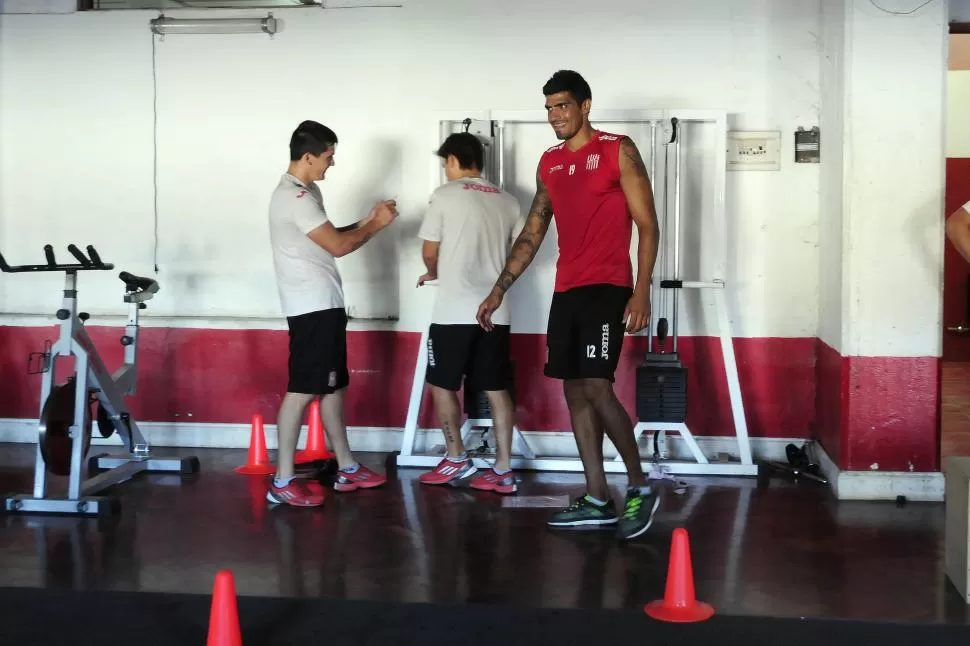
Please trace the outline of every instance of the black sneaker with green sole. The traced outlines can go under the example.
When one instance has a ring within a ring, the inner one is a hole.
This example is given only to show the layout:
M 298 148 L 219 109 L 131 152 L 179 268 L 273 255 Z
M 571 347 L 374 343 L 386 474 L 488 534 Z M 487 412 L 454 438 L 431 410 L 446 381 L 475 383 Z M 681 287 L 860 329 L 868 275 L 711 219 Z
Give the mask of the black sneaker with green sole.
M 566 527 L 601 526 L 615 525 L 618 521 L 614 503 L 610 501 L 603 505 L 597 505 L 585 495 L 577 499 L 567 508 L 553 514 L 547 524 L 552 527 L 562 528 Z
M 630 540 L 638 537 L 644 534 L 652 524 L 656 512 L 660 505 L 660 497 L 655 489 L 651 489 L 645 494 L 638 488 L 632 488 L 628 490 L 623 514 L 619 521 L 617 531 L 618 535 L 621 539 Z

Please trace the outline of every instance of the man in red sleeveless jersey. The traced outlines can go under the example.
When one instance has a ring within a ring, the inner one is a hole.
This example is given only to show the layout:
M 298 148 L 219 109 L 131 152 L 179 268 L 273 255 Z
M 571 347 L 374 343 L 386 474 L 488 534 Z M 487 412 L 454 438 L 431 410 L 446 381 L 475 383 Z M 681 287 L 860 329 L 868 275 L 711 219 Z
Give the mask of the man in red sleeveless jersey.
M 490 295 L 479 306 L 478 321 L 486 330 L 492 327 L 491 316 L 501 304 L 506 291 L 531 264 L 554 216 L 560 241 L 553 301 L 548 315 L 546 376 L 564 381 L 564 392 L 586 479 L 586 493 L 550 519 L 550 527 L 616 526 L 620 537 L 628 540 L 644 534 L 651 525 L 660 500 L 643 473 L 631 418 L 613 392 L 613 383 L 625 332 L 634 333 L 646 327 L 650 318 L 650 287 L 658 246 L 658 227 L 651 183 L 636 145 L 628 137 L 595 130 L 590 124 L 591 90 L 584 78 L 575 71 L 557 71 L 542 88 L 549 122 L 561 143 L 547 150 L 539 161 L 536 178 L 537 189 L 527 220 Z M 618 513 L 610 495 L 603 466 L 602 448 L 604 429 L 626 465 L 629 483 L 623 513 Z M 635 281 L 629 251 L 634 222 L 638 232 L 637 274 Z

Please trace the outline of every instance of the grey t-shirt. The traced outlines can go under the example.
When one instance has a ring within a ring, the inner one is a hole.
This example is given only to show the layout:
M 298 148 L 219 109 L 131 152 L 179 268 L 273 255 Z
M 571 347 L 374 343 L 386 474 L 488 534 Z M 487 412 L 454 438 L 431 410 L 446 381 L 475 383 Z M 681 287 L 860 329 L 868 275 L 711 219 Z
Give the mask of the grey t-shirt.
M 309 232 L 328 222 L 319 187 L 315 183 L 308 186 L 292 175 L 285 172 L 272 196 L 269 208 L 269 226 L 274 265 L 283 314 L 288 317 L 315 311 L 345 307 L 341 279 L 334 257 L 307 236 Z
M 504 268 L 511 245 L 524 224 L 519 203 L 513 196 L 481 178 L 462 178 L 443 185 L 434 191 L 418 234 L 419 238 L 440 243 L 437 271 L 439 285 L 431 322 L 439 324 L 475 324 L 479 305 L 487 297 Z M 509 325 L 512 317 L 506 302 L 491 316 L 494 324 Z

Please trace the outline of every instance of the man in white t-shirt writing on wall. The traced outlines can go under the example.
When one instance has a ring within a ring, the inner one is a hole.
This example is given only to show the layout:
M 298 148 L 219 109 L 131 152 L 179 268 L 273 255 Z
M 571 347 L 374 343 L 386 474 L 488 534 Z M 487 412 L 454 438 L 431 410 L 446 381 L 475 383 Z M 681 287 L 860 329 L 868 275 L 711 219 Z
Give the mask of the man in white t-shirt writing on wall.
M 339 464 L 334 490 L 344 492 L 383 485 L 387 478 L 357 463 L 349 447 L 344 416 L 344 393 L 349 383 L 346 337 L 347 318 L 341 279 L 335 260 L 358 249 L 397 217 L 395 201 L 380 201 L 363 220 L 345 227 L 335 227 L 328 218 L 317 182 L 322 180 L 333 163 L 337 137 L 332 130 L 317 122 L 305 121 L 293 132 L 290 142 L 290 165 L 273 193 L 269 209 L 270 237 L 277 283 L 283 312 L 287 319 L 289 336 L 288 386 L 278 414 L 278 470 L 268 490 L 267 500 L 297 506 L 317 506 L 323 503 L 323 493 L 311 489 L 294 477 L 295 450 L 306 408 L 315 398 L 321 398 L 321 416 Z
M 428 485 L 466 484 L 475 489 L 507 494 L 516 493 L 517 485 L 510 466 L 514 407 L 508 389 L 511 376 L 510 351 L 510 311 L 504 306 L 493 315 L 494 329 L 485 332 L 476 320 L 478 306 L 489 293 L 502 270 L 511 245 L 523 223 L 520 206 L 515 198 L 481 177 L 484 158 L 483 146 L 474 134 L 457 133 L 448 137 L 438 150 L 448 182 L 434 191 L 418 236 L 424 240 L 422 252 L 427 272 L 418 282 L 438 280 L 438 289 L 429 332 L 426 381 L 431 387 L 437 416 L 446 440 L 447 454 L 435 469 L 420 476 L 420 481 Z M 493 469 L 473 478 L 477 470 L 468 456 L 460 435 L 461 412 L 457 395 L 465 375 L 469 377 L 466 386 L 487 394 L 490 403 L 496 440 L 496 459 Z

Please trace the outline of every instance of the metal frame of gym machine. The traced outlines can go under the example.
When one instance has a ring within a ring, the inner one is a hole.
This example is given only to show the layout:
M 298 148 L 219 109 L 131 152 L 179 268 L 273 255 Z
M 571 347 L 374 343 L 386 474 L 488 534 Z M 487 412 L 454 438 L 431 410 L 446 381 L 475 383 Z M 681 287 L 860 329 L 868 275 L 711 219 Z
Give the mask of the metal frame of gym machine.
M 150 447 L 123 398 L 136 392 L 139 312 L 160 288 L 156 281 L 122 272 L 118 275 L 125 285 L 124 302 L 128 304 L 128 318 L 121 341 L 124 348 L 124 363 L 113 374 L 109 372 L 85 328 L 86 312 L 78 313 L 77 294 L 78 271 L 113 270 L 113 264 L 103 262 L 92 245 L 87 246 L 88 258 L 73 243 L 67 247 L 78 264 L 60 264 L 56 262 L 52 246 L 45 245 L 46 265 L 10 266 L 0 255 L 0 267 L 5 272 L 65 272 L 62 307 L 55 313 L 59 323 L 59 339 L 42 355 L 44 377 L 41 383 L 38 440 L 35 459 L 33 495 L 12 494 L 5 497 L 1 511 L 12 513 L 62 514 L 102 516 L 120 511 L 120 503 L 115 496 L 94 496 L 99 492 L 130 479 L 140 472 L 196 473 L 200 467 L 196 456 L 162 458 L 152 455 Z M 70 467 L 66 497 L 52 497 L 48 490 L 48 458 L 43 448 L 64 437 L 70 437 Z M 130 456 L 94 455 L 85 462 L 92 430 L 90 407 L 92 393 L 96 396 L 99 408 L 98 425 L 104 438 L 116 431 Z M 75 356 L 74 393 L 70 426 L 66 425 L 66 398 L 55 396 L 69 384 L 56 385 L 56 358 Z M 88 470 L 102 472 L 86 478 L 85 465 Z
M 735 438 L 738 446 L 738 461 L 712 461 L 704 454 L 684 420 L 675 422 L 638 419 L 634 431 L 638 437 L 649 431 L 654 431 L 653 456 L 641 458 L 645 470 L 669 474 L 756 476 L 759 468 L 753 461 L 725 295 L 726 285 L 723 279 L 687 281 L 679 277 L 681 144 L 682 129 L 672 126 L 678 134 L 667 145 L 675 146 L 674 199 L 675 220 L 673 236 L 674 272 L 670 277 L 655 275 L 653 285 L 654 301 L 662 289 L 672 290 L 675 313 L 681 289 L 710 290 L 714 293 L 721 347 L 731 404 Z M 658 177 L 657 130 L 665 123 L 708 123 L 715 127 L 713 194 L 713 213 L 716 229 L 714 239 L 726 241 L 725 209 L 727 113 L 719 110 L 609 110 L 596 112 L 592 120 L 598 127 L 610 124 L 649 124 L 651 132 L 650 157 L 651 178 L 655 185 Z M 494 183 L 505 188 L 505 126 L 511 124 L 548 124 L 545 111 L 492 110 L 439 113 L 435 115 L 435 147 L 460 124 L 468 131 L 475 124 L 477 133 L 486 141 L 486 168 L 495 174 Z M 442 453 L 420 454 L 415 452 L 418 420 L 424 393 L 428 335 L 427 325 L 423 330 L 416 363 L 401 450 L 396 456 L 396 465 L 404 467 L 432 467 L 440 461 Z M 518 427 L 513 432 L 512 468 L 542 471 L 580 472 L 583 468 L 579 457 L 538 456 Z M 665 437 L 667 432 L 679 433 L 694 460 L 666 460 Z M 461 434 L 466 441 L 471 430 L 491 427 L 491 419 L 468 418 L 463 424 Z M 605 461 L 606 473 L 626 473 L 618 454 L 615 459 Z M 669 199 L 667 189 L 669 175 L 665 164 L 662 214 L 666 214 Z M 656 313 L 655 307 L 646 334 L 652 352 Z M 442 184 L 436 158 L 431 190 Z M 478 467 L 488 466 L 483 456 L 470 452 Z M 661 245 L 668 244 L 669 236 L 662 230 Z

